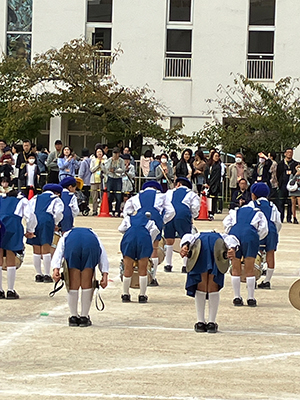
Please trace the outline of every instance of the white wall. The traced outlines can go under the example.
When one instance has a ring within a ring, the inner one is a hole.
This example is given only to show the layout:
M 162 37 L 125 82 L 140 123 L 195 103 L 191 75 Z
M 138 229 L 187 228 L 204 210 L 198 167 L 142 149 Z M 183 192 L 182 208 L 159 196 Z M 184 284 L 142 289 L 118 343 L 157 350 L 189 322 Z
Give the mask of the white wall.
M 60 48 L 64 43 L 81 36 L 85 36 L 86 6 L 86 0 L 38 0 L 33 2 L 33 24 L 32 53 L 34 54 L 46 51 L 51 48 Z

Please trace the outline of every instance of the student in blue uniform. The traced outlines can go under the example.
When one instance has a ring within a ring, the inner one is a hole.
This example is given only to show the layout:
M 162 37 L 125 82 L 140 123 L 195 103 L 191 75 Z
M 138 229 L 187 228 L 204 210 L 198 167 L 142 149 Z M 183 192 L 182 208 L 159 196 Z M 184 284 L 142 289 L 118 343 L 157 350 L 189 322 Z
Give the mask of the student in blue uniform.
M 60 278 L 60 269 L 63 257 L 65 259 L 69 270 L 69 282 L 68 303 L 70 311 L 69 326 L 75 326 L 86 327 L 92 325 L 89 315 L 93 294 L 92 281 L 97 264 L 102 274 L 102 279 L 100 284 L 103 289 L 108 285 L 108 277 L 109 265 L 106 252 L 100 240 L 92 230 L 87 228 L 78 228 L 76 227 L 65 233 L 59 241 L 55 252 L 52 259 L 51 265 L 53 269 L 53 279 L 57 282 Z M 78 309 L 79 289 L 81 286 L 81 313 L 79 317 L 78 313 Z
M 63 218 L 59 225 L 62 232 L 63 233 L 73 228 L 74 224 L 74 218 L 79 214 L 79 210 L 78 206 L 77 199 L 74 194 L 76 190 L 77 180 L 73 177 L 66 177 L 59 183 L 63 188 L 61 195 L 61 199 L 64 204 Z
M 36 272 L 35 281 L 48 283 L 53 281 L 50 275 L 51 265 L 51 257 L 50 248 L 53 240 L 54 230 L 58 230 L 58 225 L 63 217 L 64 205 L 62 201 L 59 197 L 63 189 L 61 185 L 57 184 L 46 184 L 43 188 L 43 193 L 37 196 L 34 196 L 30 201 L 31 208 L 35 214 L 38 222 L 35 231 L 35 237 L 27 240 L 27 243 L 33 246 L 33 262 Z M 43 259 L 45 275 L 42 274 L 41 265 L 41 259 Z
M 151 218 L 155 223 L 160 232 L 153 243 L 153 247 L 152 258 L 154 271 L 153 280 L 156 278 L 156 273 L 158 265 L 158 247 L 163 225 L 170 221 L 175 215 L 175 211 L 173 205 L 166 197 L 164 193 L 162 193 L 162 186 L 156 181 L 149 181 L 144 183 L 140 192 L 136 195 L 127 200 L 123 211 L 124 217 L 128 215 L 130 216 L 136 212 L 145 214 L 147 212 L 151 212 Z M 150 284 L 157 287 L 157 282 L 152 283 Z
M 259 250 L 259 241 L 265 238 L 268 233 L 268 223 L 266 218 L 260 210 L 245 205 L 239 209 L 229 211 L 229 215 L 224 219 L 223 224 L 225 229 L 225 233 L 236 236 L 240 243 L 240 249 L 236 252 L 236 256 L 232 261 L 232 274 L 231 279 L 234 292 L 234 297 L 233 304 L 236 306 L 243 306 L 243 300 L 240 294 L 241 259 L 243 256 L 245 270 L 248 295 L 247 304 L 251 307 L 256 307 L 257 303 L 254 295 L 256 279 L 254 272 L 254 267 L 255 259 Z
M 152 242 L 154 241 L 159 233 L 159 230 L 151 218 L 150 213 L 145 213 L 139 212 L 133 216 L 126 216 L 119 227 L 120 232 L 124 233 L 120 246 L 123 256 L 124 265 L 123 288 L 122 302 L 130 302 L 131 298 L 129 291 L 130 286 L 133 273 L 133 265 L 135 260 L 138 260 L 139 279 L 140 293 L 138 299 L 139 303 L 147 303 L 148 299 L 146 295 L 147 285 L 148 280 L 147 271 L 148 262 L 153 250 Z
M 251 191 L 252 201 L 248 204 L 253 208 L 257 208 L 261 210 L 264 214 L 268 222 L 268 234 L 260 243 L 260 245 L 265 246 L 266 253 L 267 269 L 266 276 L 264 280 L 259 284 L 258 283 L 258 288 L 263 289 L 270 289 L 271 287 L 270 282 L 274 272 L 275 264 L 275 252 L 277 248 L 278 242 L 278 234 L 282 226 L 281 221 L 281 215 L 276 206 L 267 199 L 270 193 L 269 187 L 265 183 L 261 182 L 260 183 L 256 183 L 251 186 Z
M 221 234 L 213 232 L 204 232 L 195 234 L 185 234 L 181 241 L 181 256 L 186 257 L 193 248 L 197 239 L 201 239 L 201 249 L 195 264 L 192 270 L 187 275 L 186 287 L 187 295 L 195 298 L 195 302 L 197 315 L 197 322 L 194 327 L 196 332 L 201 332 L 216 333 L 218 329 L 218 325 L 216 319 L 220 298 L 220 291 L 224 285 L 224 274 L 219 271 L 216 264 L 214 256 L 214 245 L 219 238 L 223 239 L 228 250 L 227 257 L 231 259 L 235 256 L 235 250 L 239 244 L 238 239 L 232 235 Z M 209 308 L 208 323 L 205 322 L 205 305 L 208 297 Z
M 16 265 L 15 261 L 16 253 L 23 253 L 24 244 L 23 243 L 24 229 L 22 222 L 23 216 L 26 220 L 26 232 L 25 236 L 28 238 L 32 238 L 37 224 L 36 218 L 29 205 L 28 199 L 15 191 L 11 191 L 6 196 L 0 198 L 0 221 L 2 232 L 0 254 L 0 299 L 5 299 L 5 293 L 2 286 L 2 277 L 3 255 L 4 249 L 6 253 L 7 277 L 7 282 L 8 288 L 6 296 L 7 299 L 17 299 L 20 297 L 14 289 L 14 287 L 16 276 Z M 3 233 L 3 227 L 5 232 Z
M 173 219 L 164 226 L 164 236 L 166 240 L 166 264 L 164 267 L 165 272 L 172 272 L 172 265 L 173 247 L 177 233 L 181 239 L 185 233 L 186 234 L 192 232 L 192 218 L 198 218 L 200 206 L 200 200 L 198 195 L 192 191 L 192 184 L 186 177 L 180 177 L 176 179 L 176 189 L 168 190 L 166 194 L 167 199 L 172 203 L 176 213 Z M 186 273 L 186 258 L 184 258 L 184 265 L 182 268 L 182 272 Z

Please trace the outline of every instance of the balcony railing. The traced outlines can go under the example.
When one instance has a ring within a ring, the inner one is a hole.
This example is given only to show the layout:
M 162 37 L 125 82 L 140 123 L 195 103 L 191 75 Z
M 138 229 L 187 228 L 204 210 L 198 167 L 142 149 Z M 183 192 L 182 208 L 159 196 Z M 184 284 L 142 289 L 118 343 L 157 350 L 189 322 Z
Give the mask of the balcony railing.
M 111 65 L 112 61 L 111 57 L 107 51 L 104 56 L 102 52 L 96 52 L 94 59 L 93 66 L 93 71 L 95 75 L 101 75 L 99 76 L 110 75 L 111 73 Z
M 192 59 L 190 58 L 184 58 L 166 57 L 165 62 L 165 77 L 168 78 L 190 78 L 191 76 L 191 63 Z
M 247 61 L 247 76 L 249 79 L 256 80 L 273 80 L 273 70 L 274 60 L 272 59 L 252 58 L 249 55 L 249 59 Z

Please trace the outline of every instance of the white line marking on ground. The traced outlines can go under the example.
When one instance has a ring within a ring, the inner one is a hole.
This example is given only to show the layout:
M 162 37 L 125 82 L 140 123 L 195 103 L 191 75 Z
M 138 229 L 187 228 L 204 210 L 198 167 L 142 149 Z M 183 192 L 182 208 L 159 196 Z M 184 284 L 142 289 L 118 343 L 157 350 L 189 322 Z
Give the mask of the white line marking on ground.
M 89 370 L 75 371 L 65 372 L 59 372 L 43 374 L 22 375 L 18 375 L 18 377 L 12 377 L 12 379 L 32 379 L 48 377 L 75 376 L 80 375 L 103 374 L 110 374 L 118 372 L 138 371 L 151 370 L 163 369 L 176 368 L 181 368 L 198 367 L 206 365 L 231 364 L 239 363 L 243 362 L 247 362 L 267 360 L 276 360 L 291 357 L 295 357 L 300 356 L 300 350 L 295 352 L 285 353 L 278 353 L 260 356 L 252 356 L 237 358 L 228 359 L 210 360 L 191 362 L 188 363 L 160 364 L 145 366 L 141 366 L 118 368 L 103 369 Z
M 56 393 L 52 391 L 36 392 L 30 390 L 30 392 L 26 391 L 6 390 L 0 390 L 0 394 L 20 395 L 25 396 L 31 396 L 35 395 L 51 397 L 62 397 L 66 398 L 68 397 L 91 398 L 122 399 L 122 398 L 127 399 L 133 399 L 166 400 L 200 400 L 205 398 L 184 396 L 164 396 L 130 395 L 112 394 L 90 393 Z M 204 399 L 209 400 L 215 400 L 206 398 Z

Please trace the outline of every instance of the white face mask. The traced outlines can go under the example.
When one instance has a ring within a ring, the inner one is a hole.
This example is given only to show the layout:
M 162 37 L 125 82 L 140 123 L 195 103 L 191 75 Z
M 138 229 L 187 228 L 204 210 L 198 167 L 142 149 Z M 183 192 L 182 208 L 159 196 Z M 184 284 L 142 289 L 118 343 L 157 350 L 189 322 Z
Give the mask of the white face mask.
M 167 163 L 167 159 L 165 158 L 161 158 L 161 162 L 163 163 Z
M 30 158 L 28 161 L 30 165 L 31 163 L 31 165 L 35 163 L 35 159 Z
M 241 163 L 242 162 L 242 158 L 238 157 L 236 157 L 235 160 L 236 163 Z
M 261 158 L 260 156 L 259 161 L 259 163 L 264 163 L 265 162 L 265 158 Z

